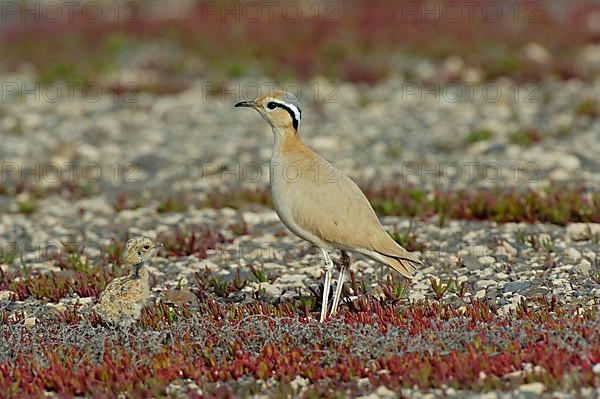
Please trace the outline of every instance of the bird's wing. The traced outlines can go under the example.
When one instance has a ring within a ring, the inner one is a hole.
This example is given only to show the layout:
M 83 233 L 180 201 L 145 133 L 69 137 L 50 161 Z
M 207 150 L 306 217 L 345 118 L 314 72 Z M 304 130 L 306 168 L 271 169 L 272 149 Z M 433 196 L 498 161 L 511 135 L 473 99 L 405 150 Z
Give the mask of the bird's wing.
M 288 198 L 293 197 L 292 206 L 292 215 L 296 224 L 317 237 L 338 247 L 355 250 L 365 253 L 371 251 L 384 257 L 372 257 L 395 268 L 394 262 L 387 262 L 385 258 L 400 260 L 416 263 L 421 263 L 417 257 L 409 253 L 392 239 L 385 231 L 381 225 L 377 216 L 366 197 L 356 184 L 349 178 L 337 170 L 332 174 L 330 164 L 314 153 L 314 157 L 303 166 L 314 168 L 315 162 L 319 163 L 320 167 L 330 172 L 316 178 L 310 174 L 303 175 L 302 179 L 296 183 L 291 183 L 287 186 L 294 191 Z M 411 275 L 409 270 L 406 274 Z
M 129 280 L 130 280 L 128 275 L 124 276 L 115 278 L 108 283 L 104 290 L 101 294 L 99 298 L 101 302 L 106 301 L 113 301 L 117 295 L 119 297 L 124 290 Z

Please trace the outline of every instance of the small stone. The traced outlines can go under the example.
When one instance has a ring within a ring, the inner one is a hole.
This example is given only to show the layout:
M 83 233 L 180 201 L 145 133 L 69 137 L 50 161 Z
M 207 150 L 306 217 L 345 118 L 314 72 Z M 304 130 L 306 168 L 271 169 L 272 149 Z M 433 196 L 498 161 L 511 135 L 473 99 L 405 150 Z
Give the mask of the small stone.
M 2 290 L 4 291 L 0 291 L 0 301 L 11 301 L 17 299 L 17 297 L 16 293 L 6 290 Z
M 501 247 L 505 252 L 508 256 L 513 256 L 517 254 L 517 249 L 507 241 L 502 241 L 501 246 Z
M 196 295 L 189 291 L 185 290 L 163 290 L 160 295 L 161 299 L 166 303 L 169 303 L 177 305 L 190 304 L 194 305 L 197 304 L 197 299 Z
M 519 391 L 526 394 L 541 395 L 543 392 L 545 388 L 544 384 L 543 384 L 539 382 L 534 382 L 532 383 L 524 384 L 519 387 Z
M 510 373 L 506 374 L 505 374 L 501 377 L 507 380 L 516 381 L 522 381 L 523 377 L 526 374 L 522 371 L 524 370 L 517 370 Z
M 549 290 L 545 287 L 536 287 L 529 289 L 524 292 L 524 296 L 528 297 L 537 296 L 542 296 L 547 294 Z
M 62 303 L 47 303 L 45 306 L 49 308 L 53 309 L 56 311 L 66 311 L 67 309 L 67 307 Z
M 523 49 L 523 53 L 524 57 L 530 61 L 535 63 L 544 65 L 550 63 L 552 60 L 552 56 L 550 52 L 543 46 L 539 44 L 534 42 L 529 42 Z
M 413 290 L 427 291 L 432 286 L 423 283 L 419 283 L 412 287 Z
M 516 304 L 520 304 L 524 298 L 525 297 L 519 294 L 514 294 L 510 299 L 511 303 Z
M 276 298 L 280 297 L 283 291 L 284 287 L 280 284 L 276 284 L 262 283 L 260 288 L 264 289 L 264 291 L 265 295 Z
M 364 378 L 360 378 L 356 381 L 358 386 L 359 387 L 365 387 L 369 385 L 370 383 L 370 382 L 369 378 L 363 377 Z
M 498 294 L 497 290 L 492 288 L 487 291 L 485 297 L 489 299 L 493 299 L 497 297 L 498 295 Z
M 84 297 L 80 298 L 74 298 L 72 299 L 72 303 L 75 304 L 83 305 L 92 304 L 94 301 L 95 300 L 91 297 Z
M 477 242 L 482 237 L 483 233 L 484 232 L 477 230 L 473 230 L 475 231 L 470 231 L 462 236 L 462 241 L 469 242 Z M 467 255 L 470 253 L 474 253 L 474 250 L 462 249 L 459 251 L 459 255 Z
M 307 277 L 303 274 L 285 274 L 278 278 L 277 282 L 289 286 L 289 288 L 303 287 L 304 285 L 304 281 Z
M 590 274 L 592 267 L 591 263 L 587 260 L 583 259 L 579 264 L 574 267 L 574 270 L 586 275 Z
M 485 256 L 478 258 L 478 260 L 481 265 L 490 265 L 495 263 L 495 259 L 493 257 L 489 256 Z
M 449 57 L 444 61 L 444 67 L 447 73 L 451 74 L 452 75 L 457 75 L 461 72 L 465 65 L 465 64 L 461 57 L 454 55 Z
M 381 385 L 376 389 L 375 394 L 377 394 L 379 398 L 394 398 L 397 396 L 395 392 L 383 385 Z
M 497 273 L 496 272 L 495 278 L 499 280 L 505 280 L 509 278 L 509 275 L 505 273 L 501 272 Z
M 409 295 L 409 299 L 415 301 L 417 301 L 425 299 L 425 295 L 421 292 L 411 292 Z
M 528 281 L 517 281 L 513 282 L 510 282 L 506 284 L 503 288 L 504 292 L 520 292 L 524 291 L 530 287 L 531 283 Z
M 557 181 L 565 181 L 569 180 L 570 176 L 570 174 L 567 170 L 559 168 L 558 168 L 551 171 L 548 177 L 552 180 Z
M 581 254 L 577 249 L 570 247 L 565 251 L 567 256 L 571 259 L 576 262 L 580 260 L 581 258 Z
M 483 76 L 483 72 L 479 69 L 475 68 L 469 68 L 469 67 L 464 69 L 461 75 L 463 81 L 465 82 L 469 82 L 476 83 L 481 81 Z
M 296 378 L 290 382 L 292 389 L 297 390 L 308 385 L 309 384 L 309 380 L 299 376 L 296 376 Z
M 566 231 L 567 235 L 571 240 L 576 241 L 586 241 L 597 235 L 600 235 L 600 223 L 572 223 L 567 226 Z
M 592 262 L 594 262 L 596 259 L 596 253 L 591 251 L 587 251 L 583 253 L 584 257 L 588 259 Z
M 468 277 L 464 275 L 462 275 L 457 277 L 456 281 L 458 284 L 462 284 L 464 282 L 468 282 Z
M 475 283 L 476 288 L 486 288 L 492 286 L 497 285 L 497 282 L 492 280 L 480 280 Z
M 592 368 L 592 370 L 595 374 L 599 374 L 600 376 L 600 363 L 595 364 Z

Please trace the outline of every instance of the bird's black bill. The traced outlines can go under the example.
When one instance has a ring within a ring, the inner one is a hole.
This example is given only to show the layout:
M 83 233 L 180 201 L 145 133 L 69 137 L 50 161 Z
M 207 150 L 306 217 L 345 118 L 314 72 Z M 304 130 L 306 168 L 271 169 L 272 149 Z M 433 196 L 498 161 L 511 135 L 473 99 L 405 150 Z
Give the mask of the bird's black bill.
M 237 103 L 236 103 L 234 107 L 248 107 L 253 108 L 255 105 L 253 101 L 242 101 Z

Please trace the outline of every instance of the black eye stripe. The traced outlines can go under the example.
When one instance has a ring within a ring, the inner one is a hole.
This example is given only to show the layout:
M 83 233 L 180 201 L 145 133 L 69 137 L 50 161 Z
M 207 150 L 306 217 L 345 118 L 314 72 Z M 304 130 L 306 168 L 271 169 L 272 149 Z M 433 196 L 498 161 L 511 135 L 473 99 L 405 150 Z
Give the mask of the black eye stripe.
M 278 103 L 274 102 L 270 102 L 267 104 L 267 108 L 272 110 L 276 108 L 281 108 L 287 111 L 291 117 L 293 122 L 293 126 L 297 131 L 299 123 L 299 122 L 296 118 L 294 111 L 289 107 L 283 104 Z

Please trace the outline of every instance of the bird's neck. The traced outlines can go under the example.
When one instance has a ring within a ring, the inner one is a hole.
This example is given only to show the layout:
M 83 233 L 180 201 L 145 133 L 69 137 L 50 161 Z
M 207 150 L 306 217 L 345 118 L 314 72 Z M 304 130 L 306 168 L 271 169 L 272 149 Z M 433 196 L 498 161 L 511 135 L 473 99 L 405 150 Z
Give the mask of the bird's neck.
M 280 128 L 273 126 L 274 143 L 273 150 L 273 157 L 275 157 L 279 154 L 287 152 L 296 148 L 304 146 L 296 130 L 292 127 L 284 128 Z
M 147 273 L 144 267 L 143 266 L 145 265 L 145 261 L 141 261 L 133 265 L 134 268 L 133 273 L 134 278 L 145 278 L 147 277 Z

